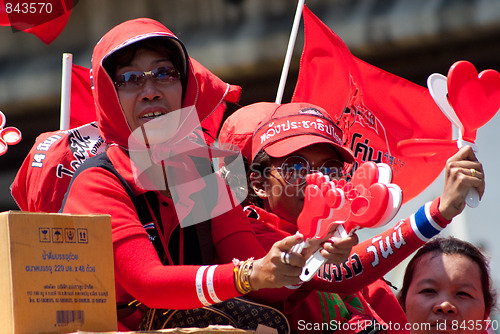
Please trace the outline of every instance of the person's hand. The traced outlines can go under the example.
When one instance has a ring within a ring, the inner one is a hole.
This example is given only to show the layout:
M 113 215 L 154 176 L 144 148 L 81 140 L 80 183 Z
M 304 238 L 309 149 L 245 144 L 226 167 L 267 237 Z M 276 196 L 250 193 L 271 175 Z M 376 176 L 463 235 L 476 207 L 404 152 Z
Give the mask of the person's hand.
M 439 211 L 445 219 L 450 220 L 454 217 L 462 212 L 466 204 L 465 200 L 470 188 L 476 188 L 479 194 L 480 198 L 483 196 L 485 188 L 484 173 L 482 165 L 477 159 L 471 147 L 465 146 L 459 150 L 456 154 L 448 159 L 445 169 L 445 177 L 444 188 L 440 198 Z
M 291 252 L 292 247 L 303 241 L 303 236 L 299 234 L 287 237 L 280 241 L 276 242 L 266 256 L 260 259 L 254 261 L 253 268 L 250 277 L 250 285 L 255 291 L 264 288 L 278 288 L 290 285 L 295 285 L 300 283 L 299 275 L 301 274 L 302 268 L 305 264 L 307 258 L 301 254 L 295 252 Z
M 340 264 L 344 262 L 348 259 L 352 249 L 359 241 L 358 236 L 354 233 L 351 235 L 343 238 L 335 237 L 331 238 L 322 245 L 322 249 L 320 252 L 323 257 L 327 259 L 329 264 Z
M 337 224 L 332 224 L 328 233 L 324 238 L 320 239 L 313 238 L 309 239 L 307 248 L 302 251 L 302 255 L 308 258 L 319 249 L 322 256 L 327 259 L 327 263 L 334 264 L 340 264 L 347 260 L 351 252 L 353 246 L 355 246 L 359 241 L 358 237 L 354 232 L 352 235 L 345 237 L 335 237 L 333 236 L 337 227 Z

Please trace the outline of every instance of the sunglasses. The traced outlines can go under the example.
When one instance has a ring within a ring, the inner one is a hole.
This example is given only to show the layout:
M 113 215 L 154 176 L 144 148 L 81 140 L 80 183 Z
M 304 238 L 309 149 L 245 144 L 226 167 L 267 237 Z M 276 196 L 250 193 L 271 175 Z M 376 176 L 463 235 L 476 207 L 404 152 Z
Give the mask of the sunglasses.
M 330 159 L 326 161 L 317 169 L 312 169 L 308 161 L 304 157 L 298 156 L 292 156 L 285 159 L 280 167 L 273 168 L 269 171 L 277 170 L 283 179 L 290 185 L 303 185 L 306 181 L 306 176 L 314 172 L 320 172 L 324 175 L 328 175 L 331 180 L 343 178 L 347 173 L 351 164 L 334 159 Z
M 172 85 L 178 82 L 180 78 L 180 72 L 176 68 L 168 66 L 169 67 L 162 66 L 147 72 L 137 71 L 132 71 L 126 72 L 120 75 L 116 78 L 114 83 L 116 88 L 123 89 L 134 89 L 143 86 L 148 78 L 151 78 L 154 82 L 165 85 Z

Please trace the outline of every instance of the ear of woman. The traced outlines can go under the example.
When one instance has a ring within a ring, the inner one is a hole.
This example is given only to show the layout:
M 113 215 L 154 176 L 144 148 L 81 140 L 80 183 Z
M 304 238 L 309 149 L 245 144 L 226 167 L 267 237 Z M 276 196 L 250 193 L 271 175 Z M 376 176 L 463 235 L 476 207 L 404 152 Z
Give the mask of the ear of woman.
M 254 192 L 259 198 L 264 199 L 269 197 L 269 192 L 268 188 L 269 188 L 265 177 L 256 172 L 251 172 L 250 177 L 251 186 Z

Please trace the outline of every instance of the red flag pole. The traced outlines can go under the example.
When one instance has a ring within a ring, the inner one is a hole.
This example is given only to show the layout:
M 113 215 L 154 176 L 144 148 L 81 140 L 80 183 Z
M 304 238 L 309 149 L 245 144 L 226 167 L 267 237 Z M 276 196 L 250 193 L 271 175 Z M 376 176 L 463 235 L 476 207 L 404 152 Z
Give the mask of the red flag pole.
M 69 129 L 70 119 L 71 92 L 72 63 L 72 54 L 68 53 L 64 53 L 62 61 L 62 71 L 61 94 L 61 100 L 60 123 L 60 129 L 63 130 Z
M 305 0 L 299 0 L 296 11 L 291 33 L 289 40 L 287 51 L 282 71 L 280 80 L 277 94 L 275 102 L 278 104 L 281 104 L 288 73 L 292 56 L 295 43 L 301 18 Z

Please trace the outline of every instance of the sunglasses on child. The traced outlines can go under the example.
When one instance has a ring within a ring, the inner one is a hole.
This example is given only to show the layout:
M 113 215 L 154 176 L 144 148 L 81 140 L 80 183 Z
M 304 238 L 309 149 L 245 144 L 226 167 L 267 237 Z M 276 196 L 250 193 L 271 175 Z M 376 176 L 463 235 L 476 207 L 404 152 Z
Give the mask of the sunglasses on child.
M 116 88 L 125 89 L 134 89 L 143 86 L 148 78 L 151 78 L 154 82 L 165 85 L 172 85 L 176 83 L 180 78 L 180 72 L 174 67 L 167 66 L 163 66 L 152 70 L 144 72 L 140 71 L 132 71 L 126 72 L 122 74 L 117 77 L 114 83 Z
M 303 185 L 306 181 L 306 175 L 316 172 L 320 172 L 324 175 L 328 175 L 332 181 L 332 179 L 341 179 L 346 175 L 351 164 L 334 159 L 330 159 L 324 162 L 319 168 L 313 169 L 305 158 L 300 156 L 292 156 L 285 159 L 281 165 L 281 167 L 272 168 L 271 170 L 277 170 L 283 179 L 290 185 Z

